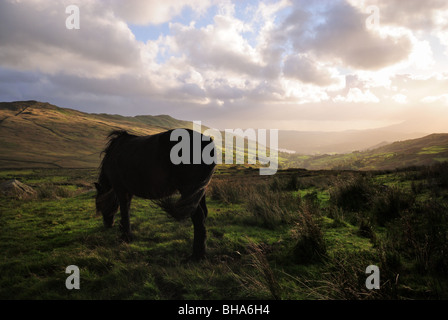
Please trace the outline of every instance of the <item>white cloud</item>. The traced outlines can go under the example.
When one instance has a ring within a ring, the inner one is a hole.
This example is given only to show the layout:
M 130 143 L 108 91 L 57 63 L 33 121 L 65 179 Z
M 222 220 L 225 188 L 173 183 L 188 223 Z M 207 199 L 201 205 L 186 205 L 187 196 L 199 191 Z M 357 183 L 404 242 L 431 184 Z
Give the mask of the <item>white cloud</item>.
M 214 17 L 214 24 L 199 29 L 192 25 L 187 26 L 179 24 L 171 24 L 172 39 L 176 45 L 172 47 L 173 53 L 181 55 L 185 58 L 185 62 L 199 69 L 228 71 L 238 73 L 245 73 L 252 76 L 256 76 L 260 74 L 260 61 L 256 51 L 251 46 L 243 37 L 244 25 L 241 21 L 232 17 L 219 15 Z
M 435 96 L 428 96 L 422 99 L 421 101 L 424 103 L 440 103 L 446 105 L 448 105 L 448 94 L 441 94 L 443 95 Z
M 406 35 L 387 34 L 382 36 L 367 29 L 365 21 L 369 16 L 341 0 L 336 2 L 327 2 L 325 9 L 311 12 L 303 9 L 304 7 L 297 6 L 290 17 L 299 17 L 299 19 L 287 19 L 281 34 L 286 34 L 297 52 L 312 52 L 319 60 L 323 60 L 346 67 L 365 70 L 378 70 L 397 63 L 406 59 L 410 53 L 412 48 L 410 40 Z
M 393 96 L 392 95 L 392 100 L 400 104 L 404 104 L 408 103 L 408 99 L 406 95 L 402 94 L 397 94 Z
M 111 0 L 105 5 L 111 8 L 118 18 L 119 17 L 129 23 L 142 25 L 155 24 L 159 24 L 171 21 L 175 17 L 181 14 L 185 7 L 189 7 L 191 10 L 195 11 L 198 16 L 203 15 L 213 2 L 209 0 L 165 0 L 161 1 L 157 0 L 147 0 L 143 1 L 139 0 Z

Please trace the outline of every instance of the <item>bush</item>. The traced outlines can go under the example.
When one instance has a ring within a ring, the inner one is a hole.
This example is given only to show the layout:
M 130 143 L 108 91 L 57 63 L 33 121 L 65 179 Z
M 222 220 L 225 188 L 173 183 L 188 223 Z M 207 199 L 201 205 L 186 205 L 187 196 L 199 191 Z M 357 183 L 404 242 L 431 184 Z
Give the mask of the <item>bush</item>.
M 358 175 L 353 175 L 344 179 L 340 178 L 338 179 L 333 187 L 330 191 L 330 199 L 331 203 L 345 210 L 353 212 L 368 210 L 369 206 L 370 200 L 376 192 L 376 187 L 369 178 Z
M 441 187 L 448 187 L 448 162 L 442 162 L 444 163 L 440 163 L 432 165 L 426 168 L 426 173 L 428 181 L 431 185 L 431 180 Z
M 296 191 L 300 189 L 301 185 L 299 178 L 299 176 L 295 174 L 292 175 L 291 174 L 286 182 L 285 189 L 291 191 Z
M 423 274 L 428 272 L 438 274 L 448 275 L 448 236 L 448 206 L 434 201 L 429 201 L 416 205 L 405 213 L 394 224 L 389 224 L 387 242 L 388 246 L 397 252 L 401 252 L 404 257 L 414 261 L 417 271 Z
M 270 183 L 269 184 L 269 189 L 274 192 L 279 192 L 285 190 L 285 185 L 283 181 L 277 177 L 274 177 Z
M 359 224 L 359 228 L 357 234 L 362 237 L 364 237 L 370 239 L 374 244 L 376 241 L 376 235 L 373 229 L 371 222 L 367 219 L 361 219 L 360 223 Z
M 376 221 L 380 226 L 384 226 L 388 222 L 392 220 L 400 217 L 402 213 L 410 209 L 413 205 L 415 201 L 415 197 L 413 194 L 409 194 L 403 191 L 397 187 L 395 186 L 385 188 L 383 192 L 379 193 L 372 201 L 373 202 L 371 212 L 373 216 Z

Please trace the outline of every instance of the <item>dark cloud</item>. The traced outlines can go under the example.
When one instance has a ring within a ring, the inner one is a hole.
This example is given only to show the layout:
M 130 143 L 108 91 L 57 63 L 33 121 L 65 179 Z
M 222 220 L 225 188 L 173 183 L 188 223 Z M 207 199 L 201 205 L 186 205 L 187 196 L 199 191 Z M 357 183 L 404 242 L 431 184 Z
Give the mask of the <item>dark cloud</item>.
M 115 20 L 114 15 L 99 3 L 90 2 L 80 5 L 80 16 L 81 24 L 79 30 L 70 30 L 66 28 L 65 21 L 69 15 L 65 13 L 67 3 L 60 1 L 47 1 L 34 3 L 24 2 L 0 1 L 0 59 L 3 66 L 8 66 L 20 69 L 41 70 L 46 73 L 52 73 L 62 71 L 73 73 L 87 73 L 98 72 L 100 76 L 109 72 L 107 68 L 128 68 L 136 65 L 140 58 L 140 52 L 136 42 L 131 32 L 123 22 Z
M 342 66 L 349 66 L 355 69 L 374 70 L 383 68 L 394 64 L 406 59 L 412 50 L 412 46 L 410 41 L 406 36 L 388 37 L 384 38 L 375 33 L 368 30 L 366 26 L 366 20 L 369 16 L 361 12 L 347 3 L 340 1 L 336 1 L 321 11 L 314 12 L 312 22 L 301 28 L 302 31 L 296 34 L 291 34 L 290 38 L 296 51 L 300 53 L 303 52 L 312 52 L 316 57 L 334 62 Z
M 331 73 L 325 68 L 320 69 L 315 62 L 308 58 L 303 56 L 297 55 L 292 55 L 287 58 L 284 64 L 284 73 L 285 77 L 290 78 L 297 79 L 305 83 L 313 84 L 319 86 L 327 86 L 335 83 L 335 80 L 331 78 Z
M 381 16 L 381 22 L 385 24 L 389 24 L 406 27 L 415 30 L 431 30 L 434 28 L 439 26 L 434 18 L 434 15 L 442 11 L 448 9 L 448 1 L 444 0 L 427 0 L 423 1 L 419 0 L 388 0 L 386 1 L 366 1 L 367 4 L 377 5 L 380 10 Z M 448 21 L 443 26 L 446 30 L 448 27 Z

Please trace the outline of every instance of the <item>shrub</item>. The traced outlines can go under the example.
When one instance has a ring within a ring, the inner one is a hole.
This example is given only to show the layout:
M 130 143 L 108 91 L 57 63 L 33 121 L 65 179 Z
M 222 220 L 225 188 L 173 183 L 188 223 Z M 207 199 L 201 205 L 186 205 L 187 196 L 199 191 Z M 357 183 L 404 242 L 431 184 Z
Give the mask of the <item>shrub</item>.
M 277 177 L 274 177 L 270 183 L 269 184 L 269 189 L 274 192 L 279 192 L 284 190 L 285 189 L 285 185 L 283 181 Z
M 344 220 L 345 215 L 343 210 L 336 206 L 332 206 L 326 209 L 327 213 L 327 216 L 332 219 L 333 219 L 333 223 L 330 226 L 333 228 L 337 228 L 346 226 L 346 224 Z
M 317 191 L 313 191 L 303 196 L 303 200 L 306 206 L 307 204 L 308 208 L 308 209 L 312 210 L 312 213 L 318 214 L 320 213 L 319 208 L 320 208 L 320 204 Z
M 293 191 L 298 191 L 296 190 L 300 189 L 301 185 L 298 175 L 294 174 L 292 175 L 290 175 L 286 182 L 285 189 L 286 190 Z
M 369 178 L 358 175 L 353 175 L 344 179 L 340 177 L 330 191 L 330 199 L 331 203 L 345 210 L 353 212 L 360 211 L 364 211 L 369 208 L 369 204 L 371 197 L 375 194 L 376 190 L 375 186 Z
M 364 237 L 370 239 L 375 243 L 376 241 L 376 235 L 373 229 L 371 222 L 367 219 L 364 218 L 363 220 L 362 218 L 359 224 L 359 228 L 357 234 L 362 237 Z
M 412 207 L 415 201 L 415 197 L 413 194 L 409 194 L 403 191 L 395 186 L 383 188 L 383 192 L 377 194 L 375 198 L 371 200 L 373 201 L 371 212 L 373 216 L 376 221 L 380 226 L 384 226 L 388 222 L 401 216 L 401 214 Z
M 448 205 L 429 200 L 423 203 L 417 204 L 412 208 L 404 213 L 395 223 L 389 224 L 387 242 L 388 246 L 397 252 L 401 252 L 403 256 L 414 261 L 417 269 L 421 274 L 425 273 L 448 274 L 448 257 L 446 253 L 448 250 Z
M 426 172 L 428 181 L 431 185 L 431 180 L 432 180 L 438 185 L 442 187 L 448 187 L 448 162 L 444 162 L 442 163 L 438 163 L 430 166 L 426 168 Z

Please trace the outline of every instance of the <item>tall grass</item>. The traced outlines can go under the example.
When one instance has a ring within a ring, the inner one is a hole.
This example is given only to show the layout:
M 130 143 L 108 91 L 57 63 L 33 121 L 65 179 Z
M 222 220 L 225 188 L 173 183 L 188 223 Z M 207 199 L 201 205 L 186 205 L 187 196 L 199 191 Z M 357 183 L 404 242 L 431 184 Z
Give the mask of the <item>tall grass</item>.
M 224 180 L 212 180 L 207 190 L 208 194 L 213 200 L 217 200 L 223 202 L 227 204 L 237 204 L 242 202 L 248 192 L 248 184 L 244 182 L 238 181 L 232 181 L 222 179 Z
M 380 281 L 380 290 L 370 290 L 366 288 L 366 267 L 372 264 L 372 260 L 375 259 L 370 253 L 364 252 L 353 253 L 345 252 L 339 253 L 325 260 L 325 269 L 321 280 L 316 281 L 316 287 L 313 292 L 318 298 L 328 300 L 365 300 L 393 298 L 389 289 L 389 285 Z
M 67 198 L 71 197 L 75 195 L 75 192 L 66 186 L 57 185 L 53 183 L 43 183 L 45 184 L 40 184 L 37 188 L 37 195 L 38 199 L 42 200 L 47 199 L 54 199 Z
M 262 185 L 253 186 L 248 194 L 245 203 L 246 210 L 263 226 L 271 229 L 281 224 L 286 224 L 292 222 L 295 217 L 301 201 L 299 196 L 295 196 L 288 192 L 276 191 L 271 190 L 268 185 L 260 184 Z
M 294 195 L 290 192 L 283 191 L 283 186 L 281 188 L 277 179 L 268 182 L 264 181 L 254 183 L 238 180 L 237 181 L 223 180 L 212 181 L 208 191 L 211 198 L 227 204 L 241 204 L 248 214 L 247 223 L 255 223 L 267 228 L 272 229 L 280 225 L 289 223 L 293 220 L 300 205 L 301 200 L 299 195 Z
M 256 292 L 262 292 L 267 296 L 269 296 L 277 300 L 281 299 L 281 294 L 282 290 L 267 258 L 264 246 L 261 244 L 257 244 L 249 239 L 247 250 L 248 250 L 248 258 L 249 262 L 247 263 L 251 272 L 244 272 L 241 274 L 234 273 L 234 276 L 245 290 Z
M 306 264 L 321 261 L 327 252 L 327 249 L 323 233 L 318 221 L 318 217 L 313 213 L 314 209 L 309 203 L 304 203 L 301 207 L 293 231 L 293 237 L 297 239 L 293 249 L 293 257 L 296 262 L 300 264 Z

